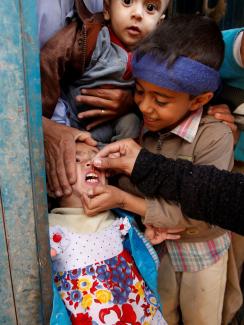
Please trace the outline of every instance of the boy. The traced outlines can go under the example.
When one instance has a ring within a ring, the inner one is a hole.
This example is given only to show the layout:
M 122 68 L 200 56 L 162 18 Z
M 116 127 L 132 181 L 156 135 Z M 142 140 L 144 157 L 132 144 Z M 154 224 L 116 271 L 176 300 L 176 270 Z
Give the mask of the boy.
M 82 88 L 97 88 L 101 86 L 131 88 L 134 84 L 131 73 L 131 55 L 130 50 L 142 39 L 155 29 L 161 18 L 163 13 L 167 6 L 168 0 L 156 0 L 148 1 L 144 0 L 128 1 L 106 0 L 104 4 L 104 18 L 100 15 L 95 15 L 90 19 L 85 19 L 81 30 L 80 22 L 74 22 L 65 28 L 59 33 L 43 48 L 41 56 L 42 86 L 43 108 L 45 117 L 52 117 L 54 121 L 84 130 L 93 123 L 91 119 L 84 121 L 81 112 L 89 108 L 82 105 L 77 105 L 75 98 L 80 92 Z M 137 138 L 141 120 L 133 113 L 129 113 L 114 121 L 92 129 L 92 135 L 95 140 L 105 143 L 126 137 Z M 66 102 L 66 106 L 60 105 L 54 110 L 60 94 L 60 79 L 62 84 L 62 97 Z M 101 107 L 100 111 L 101 121 L 105 118 L 104 111 Z
M 214 119 L 203 111 L 203 106 L 207 104 L 220 85 L 219 68 L 223 59 L 224 47 L 222 36 L 216 24 L 205 17 L 193 16 L 195 17 L 176 17 L 164 22 L 152 35 L 142 43 L 136 53 L 132 63 L 133 73 L 136 79 L 135 100 L 143 116 L 144 124 L 144 130 L 141 140 L 142 145 L 151 151 L 175 159 L 181 158 L 189 160 L 196 164 L 214 165 L 221 169 L 231 170 L 233 163 L 233 138 L 231 132 L 226 125 Z M 157 227 L 170 228 L 183 225 L 187 229 L 181 233 L 181 239 L 175 242 L 166 241 L 167 253 L 163 256 L 159 273 L 159 288 L 163 304 L 163 314 L 168 324 L 178 324 L 180 317 L 179 311 L 180 307 L 184 324 L 220 324 L 226 282 L 228 251 L 230 244 L 230 238 L 227 232 L 217 227 L 213 227 L 203 222 L 186 219 L 182 214 L 180 206 L 162 199 L 143 198 L 111 188 L 106 188 L 107 197 L 110 190 L 110 207 L 122 206 L 126 209 L 142 216 L 145 224 L 153 225 Z M 98 195 L 92 201 L 85 197 L 86 205 L 94 210 L 94 202 L 101 205 Z M 129 184 L 124 182 L 124 186 L 133 190 Z M 105 195 L 100 188 L 100 196 Z M 156 235 L 161 235 L 158 228 Z
M 152 248 L 142 237 L 132 224 L 129 216 L 124 214 L 119 215 L 123 218 L 116 218 L 112 211 L 105 211 L 91 218 L 84 214 L 80 197 L 83 192 L 105 183 L 105 173 L 97 170 L 91 165 L 91 160 L 97 152 L 96 148 L 91 147 L 84 144 L 78 144 L 76 156 L 77 180 L 73 187 L 72 195 L 61 198 L 59 202 L 60 208 L 54 209 L 49 215 L 51 253 L 53 262 L 54 280 L 62 299 L 70 313 L 72 324 L 125 324 L 129 323 L 138 324 L 154 324 L 161 325 L 165 323 L 159 310 L 157 299 L 152 290 L 156 291 L 155 287 L 157 270 L 156 269 L 157 261 L 156 256 Z M 142 255 L 148 264 L 145 268 L 142 262 Z M 140 266 L 140 274 L 137 269 L 136 264 Z M 147 273 L 150 265 L 151 274 Z M 132 245 L 135 240 L 136 247 Z M 129 246 L 132 253 L 128 251 Z

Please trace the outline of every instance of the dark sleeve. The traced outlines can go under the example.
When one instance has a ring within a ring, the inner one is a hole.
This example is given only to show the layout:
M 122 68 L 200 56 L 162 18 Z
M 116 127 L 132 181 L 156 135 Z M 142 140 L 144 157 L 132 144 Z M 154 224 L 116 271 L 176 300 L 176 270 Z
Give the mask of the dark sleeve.
M 190 162 L 182 160 L 176 160 L 168 159 L 161 155 L 154 154 L 142 148 L 135 163 L 131 176 L 132 182 L 136 184 L 140 191 L 147 196 L 155 196 L 180 203 L 183 213 L 189 217 L 207 222 L 235 232 L 244 235 L 244 175 L 225 171 L 221 171 L 212 166 L 194 165 Z

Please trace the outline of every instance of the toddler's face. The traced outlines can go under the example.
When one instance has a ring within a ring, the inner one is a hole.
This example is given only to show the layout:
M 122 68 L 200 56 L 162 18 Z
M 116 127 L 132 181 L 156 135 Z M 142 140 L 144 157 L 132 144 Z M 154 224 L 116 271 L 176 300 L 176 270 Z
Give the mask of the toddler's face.
M 110 19 L 112 30 L 124 45 L 129 48 L 137 44 L 141 40 L 154 30 L 159 22 L 162 15 L 168 4 L 168 0 L 109 0 L 105 2 L 105 8 L 104 13 L 105 19 Z
M 142 80 L 136 80 L 135 101 L 143 115 L 144 123 L 145 127 L 149 130 L 154 132 L 159 130 L 168 128 L 171 129 L 177 125 L 184 118 L 192 111 L 198 108 L 195 104 L 195 100 L 190 98 L 189 94 L 178 92 L 173 91 L 153 84 Z
M 78 145 L 76 152 L 76 162 L 77 178 L 77 182 L 73 185 L 73 189 L 74 193 L 80 194 L 86 192 L 90 189 L 95 187 L 99 185 L 105 185 L 106 181 L 105 174 L 104 172 L 94 168 L 94 166 L 90 163 L 98 151 L 95 147 L 92 147 L 82 143 Z

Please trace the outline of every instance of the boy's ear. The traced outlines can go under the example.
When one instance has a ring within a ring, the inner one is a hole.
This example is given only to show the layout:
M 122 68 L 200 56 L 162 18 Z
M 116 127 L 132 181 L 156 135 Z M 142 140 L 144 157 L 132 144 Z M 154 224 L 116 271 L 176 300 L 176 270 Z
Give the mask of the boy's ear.
M 105 20 L 108 21 L 110 20 L 110 11 L 109 4 L 109 0 L 104 0 L 104 4 L 103 15 Z
M 207 92 L 202 94 L 201 94 L 193 98 L 191 102 L 191 106 L 190 110 L 193 111 L 194 111 L 202 107 L 210 101 L 213 97 L 213 93 L 211 92 Z

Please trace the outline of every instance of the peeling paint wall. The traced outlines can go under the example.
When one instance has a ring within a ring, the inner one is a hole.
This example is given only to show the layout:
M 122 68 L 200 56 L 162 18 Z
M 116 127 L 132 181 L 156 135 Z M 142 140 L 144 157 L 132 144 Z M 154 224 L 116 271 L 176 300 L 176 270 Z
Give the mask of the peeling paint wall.
M 51 305 L 50 274 L 50 265 L 48 257 L 48 241 L 43 143 L 41 121 L 40 87 L 39 64 L 39 52 L 37 36 L 37 24 L 36 3 L 32 0 L 0 0 L 0 7 L 0 143 L 0 191 L 1 196 L 0 210 L 0 293 L 2 302 L 0 306 L 0 324 L 36 324 L 47 324 Z

